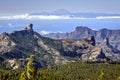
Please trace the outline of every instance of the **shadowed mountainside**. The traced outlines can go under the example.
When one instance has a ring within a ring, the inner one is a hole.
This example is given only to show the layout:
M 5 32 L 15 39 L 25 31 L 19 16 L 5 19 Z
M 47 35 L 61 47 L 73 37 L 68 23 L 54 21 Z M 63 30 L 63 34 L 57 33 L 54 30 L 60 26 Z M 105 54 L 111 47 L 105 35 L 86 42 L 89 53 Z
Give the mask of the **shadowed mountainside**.
M 95 40 L 94 36 L 82 39 L 64 39 L 56 40 L 44 37 L 39 34 L 33 30 L 33 26 L 31 23 L 28 27 L 23 30 L 17 31 L 15 31 L 11 33 L 4 33 L 0 35 L 0 61 L 2 68 L 4 65 L 4 68 L 11 69 L 24 68 L 26 63 L 29 59 L 30 54 L 31 55 L 35 55 L 37 59 L 38 65 L 40 67 L 45 67 L 49 65 L 51 66 L 55 65 L 59 65 L 64 64 L 71 62 L 75 62 L 76 60 L 91 61 L 110 61 L 108 60 L 120 61 L 120 54 L 119 50 L 115 49 L 108 44 L 108 39 L 104 42 L 106 42 L 106 46 L 105 44 L 98 45 L 96 46 Z

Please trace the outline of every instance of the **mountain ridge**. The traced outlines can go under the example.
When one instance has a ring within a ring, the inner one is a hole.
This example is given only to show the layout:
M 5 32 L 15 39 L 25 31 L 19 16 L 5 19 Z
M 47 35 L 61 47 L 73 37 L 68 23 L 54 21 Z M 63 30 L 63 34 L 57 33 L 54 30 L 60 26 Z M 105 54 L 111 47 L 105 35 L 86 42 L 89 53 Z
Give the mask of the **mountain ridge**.
M 106 45 L 100 46 L 96 45 L 95 39 L 94 36 L 82 39 L 64 39 L 56 40 L 48 38 L 42 36 L 38 33 L 33 30 L 33 25 L 31 24 L 23 30 L 18 31 L 14 31 L 11 33 L 4 33 L 0 35 L 0 60 L 1 66 L 5 65 L 4 68 L 9 69 L 13 69 L 24 68 L 26 61 L 28 61 L 30 55 L 35 55 L 40 67 L 47 67 L 48 65 L 52 66 L 55 65 L 59 65 L 66 64 L 70 62 L 74 62 L 78 60 L 87 61 L 110 61 L 108 60 L 120 61 L 120 59 L 119 54 L 120 54 L 119 50 L 116 49 L 117 52 L 113 51 L 113 47 L 108 47 L 109 46 L 108 44 L 105 46 Z M 109 49 L 105 53 L 104 46 L 106 47 L 107 46 Z M 11 66 L 8 66 L 9 65 Z
M 68 33 L 51 33 L 43 35 L 44 37 L 48 37 L 54 39 L 79 39 L 86 38 L 91 36 L 95 36 L 95 39 L 97 43 L 101 43 L 105 38 L 109 38 L 111 44 L 115 47 L 120 50 L 120 44 L 119 46 L 120 42 L 120 35 L 119 37 L 120 33 L 120 29 L 114 30 L 107 29 L 93 30 L 85 26 L 80 26 L 76 27 L 77 28 L 73 31 Z

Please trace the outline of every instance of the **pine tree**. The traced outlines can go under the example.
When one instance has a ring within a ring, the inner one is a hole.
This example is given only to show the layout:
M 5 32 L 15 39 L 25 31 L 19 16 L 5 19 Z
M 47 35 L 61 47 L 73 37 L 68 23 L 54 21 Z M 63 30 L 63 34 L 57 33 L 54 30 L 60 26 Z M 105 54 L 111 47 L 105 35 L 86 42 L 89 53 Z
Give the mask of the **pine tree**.
M 120 80 L 120 78 L 119 76 L 117 80 Z
M 29 61 L 28 60 L 26 71 L 22 72 L 20 79 L 21 80 L 36 80 L 37 70 L 37 65 L 35 60 L 35 56 L 33 55 L 31 55 Z
M 103 80 L 104 74 L 104 69 L 101 69 L 101 72 L 99 76 L 98 75 L 98 80 Z
M 31 55 L 30 58 L 29 62 L 27 64 L 27 75 L 28 79 L 33 80 L 34 80 L 35 77 L 37 73 L 37 68 L 35 60 L 35 56 L 33 55 Z
M 26 75 L 26 71 L 25 71 L 21 73 L 20 80 L 28 80 L 27 76 Z

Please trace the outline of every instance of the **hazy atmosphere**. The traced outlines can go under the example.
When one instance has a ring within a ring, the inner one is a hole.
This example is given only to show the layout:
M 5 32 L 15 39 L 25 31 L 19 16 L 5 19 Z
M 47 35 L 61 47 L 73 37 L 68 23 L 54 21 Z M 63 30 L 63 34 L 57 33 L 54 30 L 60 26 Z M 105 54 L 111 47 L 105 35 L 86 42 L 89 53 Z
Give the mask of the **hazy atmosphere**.
M 42 12 L 47 11 L 45 12 L 50 12 L 61 9 L 65 9 L 71 12 L 86 12 L 101 13 L 120 13 L 120 0 L 34 0 L 36 1 L 32 0 L 0 0 L 0 14 L 3 15 L 16 14 L 31 13 Z
M 120 0 L 0 0 L 0 80 L 120 80 Z
M 0 0 L 0 33 L 5 32 L 10 32 L 16 29 L 22 29 L 28 24 L 33 23 L 35 31 L 40 32 L 38 33 L 44 34 L 54 32 L 70 32 L 74 30 L 78 26 L 86 26 L 92 29 L 99 30 L 103 28 L 114 29 L 119 29 L 120 24 L 120 0 L 34 0 L 36 1 L 30 0 Z

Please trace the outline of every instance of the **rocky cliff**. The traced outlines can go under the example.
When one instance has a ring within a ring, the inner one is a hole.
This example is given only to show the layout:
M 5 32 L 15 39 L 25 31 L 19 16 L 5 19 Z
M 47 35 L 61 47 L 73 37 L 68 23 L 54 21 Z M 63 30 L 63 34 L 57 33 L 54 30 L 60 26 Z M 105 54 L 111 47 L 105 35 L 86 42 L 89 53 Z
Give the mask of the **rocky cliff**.
M 103 29 L 96 31 L 97 30 L 93 30 L 85 26 L 78 26 L 80 27 L 76 27 L 76 28 L 73 32 L 67 33 L 52 33 L 44 35 L 42 36 L 48 37 L 54 39 L 79 39 L 86 38 L 92 36 L 94 36 L 96 41 L 97 44 L 98 42 L 98 44 L 102 42 L 105 38 L 109 38 L 111 45 L 112 45 L 118 49 L 120 50 L 120 30 L 118 30 L 120 29 L 116 30 Z
M 54 65 L 59 65 L 64 64 L 78 60 L 93 61 L 107 61 L 112 60 L 119 61 L 120 59 L 120 57 L 118 57 L 120 53 L 117 49 L 115 50 L 113 46 L 112 48 L 108 42 L 108 40 L 103 42 L 106 42 L 106 46 L 104 43 L 98 46 L 98 44 L 96 47 L 96 44 L 94 36 L 82 39 L 64 39 L 56 40 L 44 37 L 39 34 L 33 30 L 33 26 L 31 23 L 25 30 L 15 31 L 11 33 L 4 33 L 0 35 L 0 60 L 1 66 L 4 66 L 4 68 L 13 69 L 19 68 L 23 68 L 26 62 L 27 62 L 30 55 L 35 55 L 38 63 L 39 65 L 39 67 L 45 67 L 49 65 L 53 66 Z

